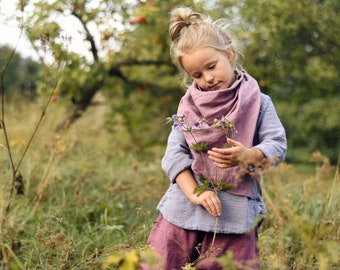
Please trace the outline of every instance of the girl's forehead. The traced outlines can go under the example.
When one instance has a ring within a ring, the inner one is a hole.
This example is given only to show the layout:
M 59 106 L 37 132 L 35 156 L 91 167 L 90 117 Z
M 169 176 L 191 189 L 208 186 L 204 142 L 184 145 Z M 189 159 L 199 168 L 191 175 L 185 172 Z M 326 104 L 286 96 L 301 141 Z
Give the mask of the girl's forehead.
M 221 52 L 220 52 L 214 48 L 210 47 L 200 47 L 192 52 L 184 55 L 181 57 L 181 61 L 183 66 L 189 66 L 202 65 L 209 62 L 214 61 L 218 58 L 222 56 Z

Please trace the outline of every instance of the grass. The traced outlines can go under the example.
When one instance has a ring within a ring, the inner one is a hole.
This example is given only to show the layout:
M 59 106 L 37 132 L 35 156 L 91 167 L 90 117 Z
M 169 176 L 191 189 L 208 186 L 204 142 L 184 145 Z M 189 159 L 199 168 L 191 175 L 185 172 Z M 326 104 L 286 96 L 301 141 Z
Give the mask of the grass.
M 268 208 L 268 214 L 267 219 L 261 232 L 260 240 L 262 251 L 264 265 L 264 269 L 335 269 L 339 268 L 339 253 L 340 220 L 339 209 L 340 204 L 339 197 L 339 177 L 338 172 L 335 176 L 334 168 L 330 168 L 324 164 L 320 167 L 317 167 L 316 172 L 308 176 L 296 173 L 293 166 L 283 165 L 277 169 L 274 175 L 271 175 L 266 178 L 264 186 L 264 195 Z M 335 178 L 327 178 L 331 173 Z M 322 175 L 319 171 L 323 171 Z
M 106 106 L 91 107 L 76 124 L 68 130 L 55 134 L 53 128 L 65 112 L 56 102 L 48 108 L 44 121 L 20 167 L 25 185 L 25 194 L 14 196 L 8 216 L 4 217 L 5 209 L 8 204 L 12 175 L 3 133 L 0 138 L 0 176 L 0 206 L 2 226 L 0 238 L 1 261 L 3 269 L 104 269 L 104 261 L 109 262 L 107 269 L 120 269 L 114 265 L 118 262 L 130 269 L 135 269 L 135 258 L 150 256 L 144 246 L 147 237 L 157 213 L 156 206 L 168 185 L 168 181 L 161 169 L 160 162 L 166 144 L 154 147 L 140 156 L 133 144 L 124 134 L 125 130 L 109 133 L 105 127 Z M 314 161 L 307 165 L 283 164 L 266 174 L 262 182 L 264 195 L 268 210 L 268 215 L 260 231 L 260 246 L 263 269 L 339 269 L 340 265 L 340 185 L 339 174 L 321 154 L 310 154 Z M 13 158 L 17 162 L 40 115 L 37 104 L 23 104 L 17 102 L 6 107 L 6 122 Z

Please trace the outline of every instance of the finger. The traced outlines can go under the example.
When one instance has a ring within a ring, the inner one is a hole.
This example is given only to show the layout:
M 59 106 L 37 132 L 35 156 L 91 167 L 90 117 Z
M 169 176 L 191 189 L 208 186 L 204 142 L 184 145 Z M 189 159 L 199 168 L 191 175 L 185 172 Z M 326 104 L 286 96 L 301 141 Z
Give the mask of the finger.
M 230 157 L 230 153 L 224 153 L 220 152 L 208 151 L 208 158 L 216 162 L 223 163 L 225 163 L 228 159 Z
M 213 215 L 214 212 L 212 204 L 210 204 L 210 198 L 209 200 L 208 198 L 204 200 L 203 204 L 202 204 L 205 209 L 206 209 L 209 214 Z
M 224 155 L 228 155 L 230 152 L 231 151 L 227 148 L 214 148 L 216 147 L 213 148 L 207 152 L 211 155 L 218 156 Z
M 219 167 L 220 168 L 226 168 L 230 167 L 231 160 L 228 158 L 224 157 L 222 158 L 214 156 L 208 156 L 208 158 L 214 162 L 215 166 Z
M 218 162 L 214 161 L 214 165 L 219 168 L 224 168 L 222 169 L 226 168 L 229 168 L 231 165 L 230 166 L 229 162 Z
M 221 214 L 222 206 L 221 208 L 221 203 L 218 197 L 217 198 L 213 198 L 212 201 L 213 201 L 217 216 L 220 216 Z
M 235 140 L 229 138 L 228 137 L 227 142 L 231 147 L 241 146 L 242 144 L 239 142 Z
M 206 207 L 205 207 L 209 214 L 213 215 L 214 216 L 219 216 L 221 211 L 220 208 L 220 207 L 217 201 L 212 199 L 207 199 L 206 202 Z

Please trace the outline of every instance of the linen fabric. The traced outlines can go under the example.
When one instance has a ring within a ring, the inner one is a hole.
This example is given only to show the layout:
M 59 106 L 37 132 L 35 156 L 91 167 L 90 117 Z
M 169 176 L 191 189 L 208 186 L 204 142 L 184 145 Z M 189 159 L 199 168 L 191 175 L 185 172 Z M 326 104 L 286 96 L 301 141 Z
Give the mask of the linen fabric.
M 170 180 L 170 186 L 158 204 L 157 208 L 169 222 L 186 229 L 214 232 L 215 217 L 211 216 L 202 206 L 193 205 L 176 183 L 176 178 L 179 173 L 190 167 L 193 161 L 193 157 L 190 149 L 185 140 L 182 130 L 172 129 L 168 139 L 167 146 L 164 157 L 162 159 L 162 168 Z M 252 193 L 249 197 L 235 195 L 225 192 L 220 192 L 219 197 L 226 205 L 222 204 L 222 212 L 217 230 L 218 233 L 245 233 L 253 228 L 261 217 L 267 213 L 258 182 L 255 178 Z M 261 94 L 261 102 L 260 111 L 256 127 L 256 135 L 253 143 L 254 147 L 260 149 L 267 158 L 272 158 L 277 157 L 279 161 L 283 161 L 286 153 L 286 138 L 284 129 L 278 117 L 273 104 L 269 96 Z M 227 211 L 229 203 L 233 204 L 233 209 L 239 209 L 240 211 Z M 195 175 L 197 181 L 199 176 Z M 234 199 L 229 200 L 230 197 Z
M 179 103 L 177 115 L 184 118 L 185 126 L 189 126 L 193 127 L 189 133 L 184 130 L 185 139 L 189 146 L 202 142 L 206 143 L 209 149 L 215 147 L 224 148 L 226 141 L 226 136 L 232 136 L 226 133 L 221 127 L 215 128 L 214 123 L 215 118 L 219 120 L 223 117 L 231 121 L 238 132 L 232 138 L 242 143 L 245 147 L 249 148 L 253 146 L 254 135 L 256 129 L 256 125 L 260 109 L 261 93 L 257 81 L 244 71 L 240 71 L 235 81 L 229 88 L 220 90 L 210 91 L 202 91 L 194 82 Z M 211 182 L 225 182 L 235 187 L 229 192 L 234 194 L 251 197 L 254 182 L 250 175 L 242 173 L 239 166 L 225 169 L 218 168 L 208 157 L 206 152 L 199 152 L 194 150 L 192 153 L 194 157 L 191 167 L 194 173 L 200 176 Z M 203 122 L 198 128 L 195 128 L 195 122 Z
M 233 257 L 243 269 L 259 269 L 259 250 L 257 245 L 258 237 L 257 228 L 246 234 L 217 234 L 213 246 L 211 246 L 212 240 L 215 235 L 211 232 L 200 232 L 183 229 L 174 225 L 169 222 L 160 214 L 149 236 L 148 241 L 153 247 L 153 250 L 161 256 L 162 260 L 157 267 L 157 269 L 172 270 L 174 269 L 179 270 L 187 263 L 194 263 L 197 270 L 209 269 L 222 270 L 222 267 L 215 259 L 224 255 L 228 252 L 233 252 Z M 145 265 L 143 265 L 142 270 L 150 269 Z

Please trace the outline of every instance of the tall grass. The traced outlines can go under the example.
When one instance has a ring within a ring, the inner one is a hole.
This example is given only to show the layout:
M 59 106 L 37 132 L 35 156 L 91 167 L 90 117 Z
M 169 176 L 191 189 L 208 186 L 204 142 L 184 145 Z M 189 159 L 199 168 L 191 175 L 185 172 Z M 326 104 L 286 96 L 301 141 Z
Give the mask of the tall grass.
M 266 177 L 263 186 L 264 195 L 268 208 L 268 215 L 260 234 L 260 240 L 264 269 L 339 269 L 340 263 L 340 183 L 338 167 L 337 172 L 324 157 L 320 156 L 322 160 L 320 164 L 316 165 L 314 172 L 306 175 L 302 174 L 297 174 L 293 166 L 285 164 L 281 165 L 273 174 Z
M 108 108 L 103 105 L 90 108 L 70 129 L 57 134 L 52 130 L 65 112 L 56 102 L 47 109 L 47 114 L 24 160 L 20 169 L 25 185 L 25 194 L 15 196 L 8 216 L 5 220 L 0 237 L 1 263 L 4 269 L 104 269 L 103 263 L 109 258 L 114 258 L 108 268 L 119 269 L 117 264 L 139 256 L 145 251 L 144 245 L 154 219 L 157 215 L 156 206 L 167 187 L 168 181 L 160 167 L 160 161 L 166 144 L 143 152 L 143 157 L 137 152 L 134 143 L 122 136 L 126 131 L 122 128 L 121 132 L 109 133 L 105 127 L 105 117 Z M 314 160 L 311 169 L 301 172 L 298 165 L 283 164 L 271 171 L 264 177 L 262 185 L 268 212 L 267 218 L 260 230 L 260 246 L 263 269 L 340 269 L 340 192 L 339 172 L 321 154 L 313 156 Z M 18 102 L 7 107 L 7 124 L 14 160 L 18 159 L 40 114 L 38 105 Z M 0 209 L 2 222 L 4 210 L 8 202 L 11 180 L 10 166 L 2 133 L 0 139 Z M 135 264 L 127 264 L 131 269 L 135 269 Z
M 106 107 L 91 107 L 84 117 L 67 131 L 55 135 L 53 129 L 55 124 L 62 116 L 62 110 L 53 104 L 49 109 L 46 118 L 33 143 L 20 169 L 25 185 L 25 195 L 15 197 L 1 236 L 2 240 L 2 263 L 10 263 L 9 269 L 98 269 L 102 263 L 101 257 L 106 251 L 122 246 L 135 246 L 145 240 L 155 214 L 155 204 L 163 192 L 162 188 L 167 181 L 160 169 L 160 157 L 154 152 L 140 161 L 134 151 L 134 144 L 127 142 L 118 134 L 108 134 L 104 128 Z M 19 156 L 39 114 L 39 108 L 34 104 L 27 104 L 24 111 L 8 107 L 8 129 L 15 161 Z M 4 145 L 0 148 L 1 178 L 1 194 L 0 208 L 2 213 L 7 202 L 11 180 L 10 170 Z M 0 144 L 4 144 L 1 137 Z

